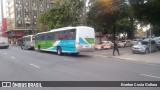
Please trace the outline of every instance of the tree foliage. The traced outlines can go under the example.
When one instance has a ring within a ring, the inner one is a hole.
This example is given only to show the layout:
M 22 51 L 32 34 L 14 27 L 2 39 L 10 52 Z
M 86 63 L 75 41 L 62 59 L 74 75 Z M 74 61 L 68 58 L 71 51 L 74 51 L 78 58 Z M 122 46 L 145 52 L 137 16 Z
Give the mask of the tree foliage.
M 69 26 L 74 26 L 79 25 L 79 22 L 82 8 L 83 8 L 84 3 L 80 0 L 64 0 L 63 4 L 61 3 L 57 3 L 51 8 L 53 9 L 51 9 L 39 17 L 39 31 L 46 31 L 52 29 L 64 27 Z
M 151 24 L 153 27 L 154 32 L 156 35 L 160 35 L 160 30 L 159 32 L 160 28 L 159 30 L 160 26 L 159 28 L 160 24 L 160 17 L 159 19 L 160 13 L 160 0 L 129 0 L 130 4 L 131 4 L 132 12 L 135 18 L 139 20 L 141 23 L 146 24 Z
M 131 33 L 133 29 L 132 30 L 132 25 L 130 24 L 133 24 L 132 16 L 131 15 L 129 5 L 126 1 L 127 0 L 96 0 L 93 2 L 89 2 L 92 4 L 89 12 L 88 13 L 88 24 L 93 27 L 98 31 L 100 31 L 107 34 L 107 33 L 109 34 L 113 34 L 113 28 L 115 22 L 116 24 L 116 33 Z

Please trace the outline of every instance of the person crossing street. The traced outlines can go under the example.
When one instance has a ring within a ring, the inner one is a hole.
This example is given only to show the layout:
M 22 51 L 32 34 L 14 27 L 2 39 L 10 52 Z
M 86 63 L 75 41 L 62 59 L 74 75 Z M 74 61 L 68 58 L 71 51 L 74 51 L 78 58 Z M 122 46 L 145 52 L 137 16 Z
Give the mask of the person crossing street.
M 116 41 L 114 41 L 113 53 L 113 57 L 115 55 L 115 51 L 117 51 L 118 55 L 120 55 L 118 47 L 118 42 Z

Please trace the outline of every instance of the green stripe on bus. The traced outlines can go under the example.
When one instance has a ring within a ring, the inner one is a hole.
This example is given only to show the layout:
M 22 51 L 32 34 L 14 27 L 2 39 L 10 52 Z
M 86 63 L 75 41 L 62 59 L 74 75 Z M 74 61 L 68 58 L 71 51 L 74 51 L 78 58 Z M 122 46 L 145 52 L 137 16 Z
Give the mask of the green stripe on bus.
M 93 44 L 94 42 L 94 38 L 85 38 L 86 40 L 89 44 Z

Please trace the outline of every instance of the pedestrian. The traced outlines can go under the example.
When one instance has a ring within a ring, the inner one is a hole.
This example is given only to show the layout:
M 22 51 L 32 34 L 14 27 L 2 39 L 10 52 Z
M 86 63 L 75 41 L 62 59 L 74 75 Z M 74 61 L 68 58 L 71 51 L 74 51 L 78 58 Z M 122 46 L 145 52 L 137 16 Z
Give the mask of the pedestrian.
M 113 57 L 114 55 L 116 50 L 119 56 L 120 55 L 118 47 L 118 42 L 116 41 L 114 41 L 113 53 Z

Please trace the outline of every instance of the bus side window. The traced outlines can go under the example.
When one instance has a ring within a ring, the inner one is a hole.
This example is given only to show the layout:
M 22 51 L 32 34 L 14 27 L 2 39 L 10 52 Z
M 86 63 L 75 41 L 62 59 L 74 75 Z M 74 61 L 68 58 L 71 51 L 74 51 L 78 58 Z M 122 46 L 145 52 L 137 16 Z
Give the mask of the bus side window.
M 64 40 L 67 40 L 67 35 L 68 37 L 67 32 L 67 31 L 64 31 Z
M 55 32 L 55 40 L 59 40 L 59 32 Z
M 51 34 L 51 35 L 52 38 L 50 39 L 55 40 L 55 36 L 54 32 L 52 33 Z
M 68 40 L 69 40 L 70 36 L 70 31 L 68 31 L 70 30 L 66 31 L 65 35 L 65 39 Z
M 65 39 L 65 35 L 64 31 L 60 31 L 59 34 L 60 32 L 59 37 L 60 38 L 58 39 L 63 40 Z
M 48 39 L 48 34 L 44 33 L 46 34 L 42 34 L 44 35 L 44 40 L 48 40 L 47 37 Z
M 45 34 L 44 34 L 42 35 L 41 36 L 41 40 L 45 40 Z
M 75 40 L 76 36 L 76 30 L 74 29 L 72 30 L 70 30 L 70 40 Z
M 41 40 L 41 35 L 38 35 L 37 40 L 41 41 L 39 40 Z
M 51 34 L 50 33 L 46 33 L 45 36 L 45 40 L 51 40 Z

